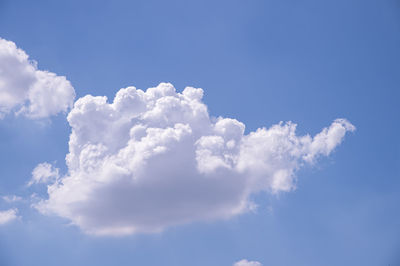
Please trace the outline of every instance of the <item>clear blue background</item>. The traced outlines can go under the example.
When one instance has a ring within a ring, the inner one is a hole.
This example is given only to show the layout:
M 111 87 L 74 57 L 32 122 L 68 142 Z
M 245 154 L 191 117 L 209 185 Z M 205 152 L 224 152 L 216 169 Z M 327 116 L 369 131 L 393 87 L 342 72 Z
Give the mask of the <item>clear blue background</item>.
M 300 170 L 297 191 L 274 197 L 264 194 L 256 197 L 260 207 L 257 214 L 247 214 L 228 221 L 194 224 L 172 228 L 161 234 L 132 236 L 120 238 L 102 238 L 87 236 L 61 218 L 43 216 L 29 208 L 27 201 L 12 205 L 1 201 L 0 209 L 19 207 L 22 220 L 0 227 L 0 265 L 10 266 L 131 265 L 190 265 L 224 266 L 243 258 L 260 261 L 264 266 L 361 265 L 400 265 L 400 133 L 400 0 L 346 0 L 324 1 L 316 0 L 168 1 L 40 1 L 0 0 L 0 36 L 13 41 L 39 63 L 39 67 L 66 76 L 73 84 L 79 97 L 89 94 L 113 96 L 118 89 L 130 85 L 143 89 L 165 82 L 172 82 L 179 91 L 188 85 L 203 88 L 211 114 L 236 118 L 245 123 L 248 131 L 259 127 L 290 120 L 299 124 L 298 132 L 314 134 L 338 117 L 346 117 L 357 127 L 357 131 L 347 136 L 345 141 L 330 158 L 321 160 L 316 167 Z M 29 196 L 33 191 L 24 187 L 34 166 L 43 161 L 54 162 L 65 171 L 64 159 L 70 129 L 62 114 L 45 125 L 20 118 L 8 117 L 0 122 L 0 195 L 11 194 Z M 38 193 L 45 195 L 45 188 Z

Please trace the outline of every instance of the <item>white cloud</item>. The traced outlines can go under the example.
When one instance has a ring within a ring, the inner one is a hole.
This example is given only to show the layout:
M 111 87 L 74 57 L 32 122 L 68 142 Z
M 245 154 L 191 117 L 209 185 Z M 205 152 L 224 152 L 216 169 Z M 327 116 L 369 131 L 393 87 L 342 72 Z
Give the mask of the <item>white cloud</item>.
M 245 125 L 235 119 L 210 117 L 206 105 L 202 102 L 203 90 L 188 87 L 181 93 L 177 93 L 171 84 L 162 83 L 157 87 L 144 91 L 129 87 L 118 92 L 112 103 L 108 103 L 106 97 L 85 96 L 77 101 L 67 118 L 72 129 L 69 142 L 69 154 L 65 157 L 69 172 L 48 187 L 49 198 L 40 202 L 36 206 L 42 213 L 59 215 L 68 219 L 88 233 L 103 235 L 116 235 L 140 232 L 158 232 L 170 226 L 196 221 L 226 219 L 251 210 L 255 205 L 250 199 L 250 195 L 261 192 L 277 193 L 296 189 L 296 171 L 306 163 L 314 163 L 319 156 L 329 155 L 342 140 L 347 131 L 354 131 L 354 126 L 344 119 L 338 119 L 316 136 L 295 136 L 296 125 L 290 122 L 277 124 L 269 128 L 262 128 L 244 135 Z
M 2 199 L 7 202 L 9 203 L 18 202 L 23 200 L 22 197 L 21 197 L 14 195 L 6 195 L 8 196 L 3 196 Z
M 17 214 L 18 210 L 16 209 L 11 209 L 4 211 L 0 211 L 0 225 L 3 225 L 12 221 L 18 218 Z
M 27 54 L 22 50 L 16 47 L 15 43 L 0 38 L 0 118 L 6 114 L 14 111 L 18 114 L 24 115 L 30 118 L 44 118 L 62 112 L 66 112 L 72 106 L 75 96 L 75 92 L 69 81 L 63 76 L 58 76 L 51 72 L 38 70 L 36 62 L 30 60 Z
M 263 265 L 259 262 L 255 261 L 247 261 L 246 259 L 242 259 L 244 260 L 241 260 L 233 264 L 233 266 L 261 266 Z
M 34 184 L 43 183 L 53 183 L 58 180 L 59 176 L 59 169 L 54 167 L 50 164 L 46 162 L 44 163 L 38 164 L 32 172 L 32 177 L 28 184 L 28 186 L 30 186 Z

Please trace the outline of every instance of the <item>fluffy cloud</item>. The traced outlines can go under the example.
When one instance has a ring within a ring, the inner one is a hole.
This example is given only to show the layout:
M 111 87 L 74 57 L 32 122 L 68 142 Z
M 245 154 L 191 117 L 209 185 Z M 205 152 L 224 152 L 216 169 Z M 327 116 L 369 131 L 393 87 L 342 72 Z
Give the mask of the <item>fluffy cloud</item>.
M 0 211 L 0 225 L 3 225 L 12 221 L 18 218 L 17 213 L 18 212 L 17 209 L 11 209 L 4 211 Z
M 206 105 L 202 102 L 203 90 L 188 87 L 181 93 L 177 93 L 171 84 L 162 83 L 158 86 L 144 91 L 131 87 L 119 90 L 111 104 L 106 97 L 86 96 L 77 100 L 67 119 L 72 129 L 69 142 L 69 152 L 66 157 L 68 173 L 48 187 L 49 198 L 39 202 L 36 206 L 41 212 L 65 217 L 88 233 L 102 235 L 117 235 L 141 232 L 158 232 L 167 227 L 195 221 L 226 219 L 251 210 L 255 205 L 250 199 L 250 195 L 261 192 L 277 193 L 296 189 L 296 171 L 305 164 L 312 164 L 320 156 L 329 155 L 342 140 L 346 132 L 355 130 L 354 126 L 344 119 L 338 119 L 314 137 L 295 135 L 296 124 L 289 122 L 275 125 L 245 134 L 245 125 L 235 119 L 210 117 Z
M 15 43 L 0 38 L 0 118 L 12 111 L 26 116 L 30 118 L 44 118 L 61 112 L 65 112 L 72 106 L 75 96 L 75 92 L 69 81 L 63 76 L 58 76 L 51 72 L 38 70 L 36 62 L 30 60 L 27 54 L 22 50 L 16 47 Z
M 38 164 L 32 172 L 32 177 L 28 184 L 28 186 L 30 186 L 34 184 L 55 182 L 59 177 L 59 170 L 58 168 L 54 168 L 51 164 L 45 162 L 45 163 Z
M 259 262 L 255 261 L 248 261 L 245 259 L 242 260 L 237 262 L 232 265 L 235 266 L 261 266 L 263 265 Z

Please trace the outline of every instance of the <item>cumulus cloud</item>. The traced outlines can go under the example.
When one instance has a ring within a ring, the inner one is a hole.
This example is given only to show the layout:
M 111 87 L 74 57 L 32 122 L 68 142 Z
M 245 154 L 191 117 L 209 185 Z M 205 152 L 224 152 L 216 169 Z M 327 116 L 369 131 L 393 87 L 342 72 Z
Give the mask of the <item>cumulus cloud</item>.
M 275 125 L 245 134 L 245 125 L 235 119 L 219 117 L 210 117 L 206 105 L 202 102 L 203 90 L 187 87 L 179 94 L 171 84 L 162 83 L 158 86 L 144 91 L 131 87 L 119 90 L 110 104 L 105 97 L 87 95 L 77 100 L 68 116 L 68 121 L 72 129 L 69 142 L 69 152 L 66 157 L 68 172 L 65 176 L 58 178 L 48 188 L 48 199 L 44 199 L 35 206 L 43 213 L 59 215 L 68 219 L 88 233 L 102 235 L 119 235 L 141 232 L 158 232 L 170 226 L 197 221 L 227 219 L 251 210 L 255 204 L 249 199 L 253 193 L 276 193 L 290 191 L 296 188 L 296 171 L 305 164 L 313 164 L 319 156 L 329 155 L 342 140 L 346 132 L 355 130 L 354 126 L 344 119 L 338 119 L 314 137 L 296 135 L 296 124 L 289 122 Z
M 255 261 L 249 261 L 245 259 L 241 260 L 233 264 L 233 266 L 261 266 L 263 265 L 259 262 Z
M 18 210 L 16 209 L 11 209 L 4 211 L 0 211 L 0 225 L 3 225 L 8 223 L 18 218 L 17 214 L 18 212 Z
M 34 184 L 43 183 L 50 183 L 50 182 L 54 183 L 59 177 L 59 169 L 54 167 L 50 164 L 46 162 L 38 165 L 35 168 L 32 172 L 32 177 L 28 184 L 28 186 L 30 186 Z
M 16 46 L 13 42 L 0 38 L 0 118 L 12 111 L 30 118 L 44 118 L 62 112 L 66 112 L 73 104 L 75 96 L 75 92 L 70 82 L 63 76 L 58 76 L 54 73 L 37 69 L 37 63 L 30 60 L 27 54 Z

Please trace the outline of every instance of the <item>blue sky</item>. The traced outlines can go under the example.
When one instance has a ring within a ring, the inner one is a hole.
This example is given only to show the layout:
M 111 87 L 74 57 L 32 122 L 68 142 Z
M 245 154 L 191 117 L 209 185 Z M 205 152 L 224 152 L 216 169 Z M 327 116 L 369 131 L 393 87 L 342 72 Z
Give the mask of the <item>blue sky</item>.
M 87 95 L 106 96 L 111 100 L 121 88 L 132 86 L 145 90 L 162 82 L 171 82 L 179 93 L 188 85 L 205 90 L 203 100 L 211 115 L 235 118 L 246 125 L 246 134 L 262 127 L 269 127 L 282 121 L 292 121 L 298 125 L 297 135 L 316 134 L 337 118 L 346 118 L 356 127 L 330 155 L 297 170 L 296 190 L 275 194 L 267 192 L 253 193 L 250 198 L 259 205 L 256 212 L 248 212 L 225 219 L 192 222 L 171 226 L 159 233 L 140 233 L 123 236 L 92 236 L 59 215 L 44 215 L 31 206 L 31 193 L 47 198 L 46 185 L 26 186 L 35 167 L 42 162 L 52 163 L 64 175 L 69 170 L 65 162 L 71 128 L 63 113 L 44 119 L 33 119 L 8 113 L 0 122 L 0 195 L 19 195 L 23 200 L 10 203 L 0 200 L 0 211 L 17 207 L 20 218 L 0 226 L 0 265 L 196 265 L 223 266 L 244 259 L 261 262 L 264 266 L 307 265 L 400 265 L 400 180 L 399 104 L 400 64 L 400 2 L 395 0 L 309 1 L 124 1 L 4 1 L 0 2 L 0 37 L 13 42 L 38 63 L 38 69 L 51 71 L 67 78 L 75 89 L 76 99 Z

